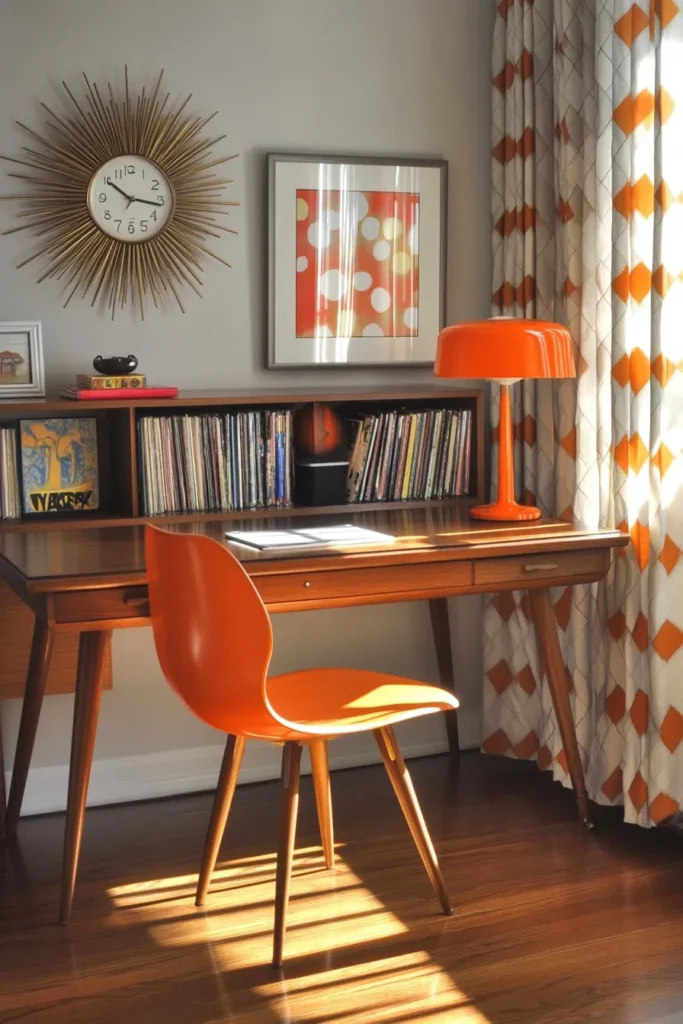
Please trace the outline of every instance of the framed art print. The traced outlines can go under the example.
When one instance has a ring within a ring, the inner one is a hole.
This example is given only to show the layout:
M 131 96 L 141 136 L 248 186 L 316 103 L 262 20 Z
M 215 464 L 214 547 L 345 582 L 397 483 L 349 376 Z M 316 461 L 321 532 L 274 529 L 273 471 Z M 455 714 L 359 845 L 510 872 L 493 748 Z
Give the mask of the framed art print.
M 41 324 L 37 322 L 0 322 L 0 399 L 14 399 L 24 397 L 43 397 L 45 393 Z
M 94 418 L 55 417 L 50 419 L 19 421 L 23 513 L 29 514 L 94 511 L 99 507 L 97 424 Z
M 447 163 L 443 160 L 269 154 L 269 368 L 399 365 L 433 364 L 437 334 L 444 324 L 447 178 Z

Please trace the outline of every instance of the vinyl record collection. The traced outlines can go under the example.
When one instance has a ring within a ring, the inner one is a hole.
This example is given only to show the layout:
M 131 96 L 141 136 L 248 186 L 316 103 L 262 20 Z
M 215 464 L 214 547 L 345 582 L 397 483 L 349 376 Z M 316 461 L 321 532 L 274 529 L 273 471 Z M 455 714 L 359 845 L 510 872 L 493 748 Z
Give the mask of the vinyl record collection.
M 292 412 L 285 409 L 218 414 L 159 416 L 143 416 L 138 423 L 139 465 L 143 514 L 152 515 L 174 512 L 198 512 L 227 511 L 262 508 L 286 508 L 292 504 Z
M 441 499 L 466 494 L 469 489 L 472 418 L 471 410 L 433 409 L 424 411 L 392 411 L 346 421 L 351 430 L 349 467 L 347 482 L 347 501 L 362 502 Z
M 21 514 L 21 504 L 18 473 L 17 442 L 16 429 L 0 429 L 0 518 L 19 518 Z

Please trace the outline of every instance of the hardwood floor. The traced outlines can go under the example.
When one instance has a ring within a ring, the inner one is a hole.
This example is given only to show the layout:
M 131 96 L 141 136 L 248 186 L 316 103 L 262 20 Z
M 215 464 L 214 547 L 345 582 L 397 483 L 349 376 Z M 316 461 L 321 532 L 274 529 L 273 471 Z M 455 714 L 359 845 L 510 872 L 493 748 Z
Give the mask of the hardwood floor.
M 0 856 L 0 1021 L 27 1024 L 213 1024 L 220 1022 L 335 1024 L 362 1022 L 369 1024 L 530 1024 L 534 1022 L 609 1022 L 613 1024 L 683 1023 L 683 841 L 669 832 L 648 832 L 619 824 L 617 816 L 596 811 L 596 831 L 586 834 L 578 823 L 572 796 L 532 766 L 467 754 L 458 777 L 446 756 L 408 762 L 454 905 L 454 917 L 443 917 L 382 767 L 335 772 L 332 777 L 337 861 L 334 872 L 325 872 L 310 777 L 303 779 L 284 968 L 279 973 L 268 966 L 272 940 L 278 784 L 238 787 L 213 883 L 203 909 L 194 908 L 194 890 L 211 803 L 210 795 L 91 810 L 86 820 L 80 876 L 71 926 L 61 929 L 56 923 L 64 823 L 63 815 L 22 820 L 18 840 L 6 843 Z

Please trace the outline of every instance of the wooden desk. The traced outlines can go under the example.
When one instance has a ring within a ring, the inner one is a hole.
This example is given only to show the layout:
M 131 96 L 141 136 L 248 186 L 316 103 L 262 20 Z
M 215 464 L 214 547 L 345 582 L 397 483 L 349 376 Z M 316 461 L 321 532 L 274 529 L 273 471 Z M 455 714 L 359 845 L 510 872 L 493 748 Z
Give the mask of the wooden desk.
M 628 544 L 628 538 L 618 532 L 589 530 L 561 522 L 543 521 L 515 526 L 474 523 L 461 511 L 441 505 L 432 509 L 367 511 L 353 510 L 343 516 L 305 516 L 240 523 L 240 528 L 271 528 L 351 522 L 396 536 L 396 543 L 374 549 L 264 552 L 229 545 L 250 574 L 270 613 L 422 600 L 429 600 L 441 681 L 453 688 L 453 670 L 448 625 L 447 596 L 528 588 L 559 728 L 581 819 L 590 826 L 588 801 L 571 709 L 569 690 L 548 587 L 597 581 L 608 572 L 612 548 Z M 67 807 L 60 921 L 67 924 L 71 913 L 106 656 L 113 628 L 149 626 L 143 527 L 9 533 L 0 536 L 0 576 L 35 613 L 35 626 L 6 819 L 7 833 L 13 833 L 18 822 L 43 697 L 54 636 L 62 630 L 80 633 Z M 174 525 L 172 529 L 200 532 L 224 541 L 226 522 Z M 457 752 L 457 724 L 452 717 L 448 727 L 451 750 Z

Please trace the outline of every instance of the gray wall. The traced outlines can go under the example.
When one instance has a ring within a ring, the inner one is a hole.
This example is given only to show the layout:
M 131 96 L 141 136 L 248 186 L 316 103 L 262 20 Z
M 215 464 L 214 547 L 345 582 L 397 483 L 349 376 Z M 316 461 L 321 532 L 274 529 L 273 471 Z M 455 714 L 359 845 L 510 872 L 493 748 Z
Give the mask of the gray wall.
M 185 316 L 171 306 L 142 323 L 127 313 L 113 323 L 76 300 L 65 312 L 56 283 L 35 284 L 35 269 L 13 269 L 31 246 L 22 235 L 0 237 L 0 320 L 42 320 L 48 385 L 54 387 L 87 370 L 95 353 L 135 352 L 149 378 L 186 387 L 274 386 L 384 383 L 428 379 L 427 371 L 270 373 L 262 369 L 266 312 L 264 285 L 264 152 L 269 149 L 445 156 L 450 164 L 448 316 L 460 320 L 488 315 L 490 291 L 490 54 L 494 0 L 192 0 L 2 0 L 0 7 L 0 151 L 14 156 L 25 140 L 14 120 L 40 127 L 39 100 L 56 104 L 62 78 L 75 85 L 82 70 L 97 81 L 120 80 L 126 62 L 133 82 L 150 85 L 162 66 L 172 95 L 194 94 L 192 106 L 199 114 L 218 108 L 217 127 L 228 135 L 225 146 L 241 155 L 232 165 L 233 194 L 241 203 L 232 220 L 240 232 L 219 247 L 234 269 L 207 266 L 204 299 L 188 294 Z M 104 697 L 92 791 L 94 801 L 206 786 L 214 775 L 220 737 L 190 718 L 161 681 L 147 630 L 118 633 L 114 647 L 115 689 Z M 287 616 L 276 619 L 276 670 L 317 663 L 361 665 L 437 678 L 426 606 L 407 605 Z M 62 805 L 72 701 L 68 696 L 48 699 L 40 728 L 27 807 L 38 810 Z M 453 625 L 464 710 L 464 738 L 477 743 L 480 677 L 480 601 L 468 599 L 452 603 Z M 444 749 L 443 725 L 436 719 L 408 725 L 403 740 L 413 753 Z M 262 778 L 274 769 L 273 752 L 254 744 L 245 776 Z M 20 703 L 7 701 L 2 710 L 7 758 L 11 764 Z M 370 747 L 350 741 L 338 744 L 337 764 L 370 757 Z M 0 204 L 0 230 L 15 224 L 9 204 Z

